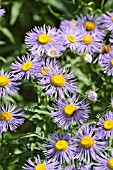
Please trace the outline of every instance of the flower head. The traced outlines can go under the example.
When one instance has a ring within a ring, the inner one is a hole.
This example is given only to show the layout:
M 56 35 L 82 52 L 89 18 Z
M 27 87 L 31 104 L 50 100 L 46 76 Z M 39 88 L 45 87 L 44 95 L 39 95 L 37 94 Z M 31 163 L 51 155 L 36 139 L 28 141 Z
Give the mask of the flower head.
M 100 63 L 99 61 L 99 65 L 104 68 L 102 69 L 104 73 L 108 75 L 112 75 L 113 77 L 113 52 L 108 53 L 110 54 L 106 54 L 105 53 L 104 58 L 103 57 Z
M 50 137 L 48 138 L 46 143 L 43 145 L 45 146 L 47 150 L 45 151 L 44 152 L 45 155 L 47 159 L 50 159 L 52 161 L 59 161 L 61 164 L 67 162 L 67 164 L 70 160 L 74 159 L 75 155 L 75 148 L 74 143 L 75 143 L 73 139 L 72 141 L 72 138 L 67 134 L 60 133 L 60 135 L 59 135 L 56 133 L 54 134 Z
M 105 28 L 110 31 L 112 31 L 113 29 L 113 11 L 112 13 L 108 12 L 105 13 L 107 14 L 102 14 L 101 17 L 101 28 Z
M 27 80 L 31 77 L 29 76 L 33 76 L 37 71 L 37 69 L 38 71 L 41 66 L 41 62 L 42 64 L 41 60 L 37 59 L 38 58 L 34 58 L 31 56 L 27 55 L 27 58 L 26 56 L 18 57 L 17 58 L 14 63 L 12 63 L 11 67 L 11 71 L 14 75 L 17 80 L 20 79 L 22 79 L 24 76 Z
M 80 33 L 77 29 L 77 31 L 73 29 L 68 28 L 64 28 L 59 32 L 61 33 L 60 37 L 62 40 L 62 41 L 66 48 L 68 47 L 72 50 L 74 50 L 78 49 L 79 45 L 80 47 L 81 35 Z
M 104 139 L 104 138 L 108 140 L 111 135 L 113 135 L 113 112 L 109 111 L 110 112 L 107 112 L 104 116 L 100 118 L 98 124 L 97 122 L 98 128 L 98 132 L 96 134 L 99 139 Z
M 97 30 L 99 34 L 99 30 L 100 31 L 98 26 L 99 24 L 99 22 L 98 17 L 97 17 L 93 15 L 88 14 L 85 16 L 84 17 L 81 13 L 80 17 L 77 16 L 78 26 L 79 27 L 83 30 L 84 30 L 89 33 L 91 34 L 97 32 Z
M 105 141 L 99 141 L 99 139 L 95 135 L 95 131 L 96 129 L 92 126 L 84 125 L 83 128 L 78 130 L 79 131 L 75 133 L 76 149 L 76 154 L 77 154 L 76 158 L 81 161 L 83 161 L 85 163 L 87 160 L 89 164 L 90 163 L 91 163 L 92 158 L 94 161 L 97 157 L 97 155 L 101 155 L 104 150 L 104 149 L 107 145 L 107 142 Z
M 22 165 L 22 169 L 31 170 L 60 170 L 60 163 L 55 161 L 54 162 L 46 161 L 45 161 L 42 163 L 40 159 L 40 155 L 39 157 L 38 153 L 36 157 L 34 157 L 35 161 L 35 163 L 32 162 L 31 159 L 29 159 L 27 160 L 28 166 L 26 163 L 23 167 Z
M 60 45 L 61 46 L 50 46 L 48 49 L 47 47 L 45 54 L 46 52 L 46 55 L 52 58 L 58 58 L 63 54 L 66 49 L 64 46 Z
M 5 9 L 1 9 L 0 7 L 0 17 L 2 17 L 5 13 Z
M 57 63 L 57 65 L 53 65 L 56 67 L 52 67 L 52 70 L 50 66 L 49 68 L 45 68 L 44 67 L 44 72 L 45 70 L 46 69 L 46 74 L 45 76 L 45 72 L 41 73 L 46 77 L 41 76 L 43 77 L 39 80 L 39 84 L 40 84 L 42 88 L 47 90 L 46 94 L 50 96 L 56 95 L 55 96 L 55 98 L 59 97 L 64 98 L 65 94 L 67 96 L 69 96 L 68 92 L 74 93 L 74 92 L 76 88 L 76 84 L 74 78 L 75 76 L 73 72 L 69 73 L 66 72 L 69 71 L 64 68 L 63 70 Z M 56 61 L 58 60 L 53 60 Z M 48 67 L 48 65 L 46 66 Z
M 49 27 L 51 26 L 46 27 L 45 25 L 42 27 L 37 27 L 35 26 L 31 32 L 26 33 L 25 42 L 29 50 L 32 54 L 37 54 L 41 55 L 41 54 L 45 53 L 46 50 L 51 46 L 53 46 L 57 44 L 57 42 L 59 43 L 61 42 L 58 42 L 58 36 L 59 36 L 56 28 L 55 27 L 53 28 Z
M 78 25 L 76 20 L 72 19 L 73 20 L 62 20 L 60 23 L 60 29 L 66 29 L 64 28 L 75 29 L 76 30 L 77 29 L 77 25 Z
M 110 51 L 113 51 L 113 46 L 111 45 L 104 44 L 101 46 L 100 53 L 100 54 L 98 58 L 98 64 L 100 65 L 107 53 L 108 55 L 112 52 Z
M 16 87 L 22 83 L 16 81 L 16 80 L 10 72 L 8 73 L 7 71 L 5 74 L 3 68 L 0 72 L 0 95 L 1 97 L 5 97 L 7 94 L 12 95 L 18 91 L 19 89 L 20 88 Z
M 113 168 L 113 148 L 111 151 L 111 155 L 106 154 L 108 153 L 103 153 L 105 154 L 100 157 L 100 156 L 97 157 L 96 162 L 94 168 L 94 170 L 101 170 L 99 169 L 108 170 L 112 170 Z
M 22 118 L 23 114 L 24 114 L 21 108 L 17 109 L 16 105 L 12 104 L 11 104 L 4 106 L 5 105 L 1 105 L 0 114 L 0 124 L 2 127 L 2 132 L 4 132 L 8 130 L 9 127 L 10 131 L 16 131 L 17 128 L 24 123 L 24 118 Z
M 48 57 L 49 58 L 42 58 L 42 60 L 40 61 L 42 61 L 40 66 L 36 72 L 35 73 L 35 77 L 39 79 L 40 77 L 40 79 L 44 78 L 48 78 L 47 77 L 49 78 L 49 73 L 50 75 L 57 67 L 58 70 L 61 69 L 61 66 L 59 62 L 56 58 L 52 59 Z
M 61 99 L 56 102 L 56 104 L 54 104 L 54 110 L 56 111 L 51 113 L 51 114 L 53 117 L 53 121 L 61 127 L 65 129 L 68 129 L 69 126 L 75 122 L 79 124 L 83 124 L 89 117 L 88 113 L 90 112 L 89 109 L 90 106 L 89 105 L 85 100 L 86 99 L 84 99 L 80 101 L 79 96 L 77 99 L 76 94 L 73 94 L 73 96 L 69 98 L 70 99 L 70 103 L 67 98 L 67 101 L 66 99 L 64 100 Z
M 103 35 L 99 35 L 95 33 L 91 34 L 91 35 L 88 33 L 83 31 L 81 34 L 81 42 L 77 49 L 79 51 L 77 52 L 83 53 L 87 53 L 91 55 L 93 54 L 94 56 L 94 53 L 98 53 L 99 52 L 102 45 L 103 37 Z

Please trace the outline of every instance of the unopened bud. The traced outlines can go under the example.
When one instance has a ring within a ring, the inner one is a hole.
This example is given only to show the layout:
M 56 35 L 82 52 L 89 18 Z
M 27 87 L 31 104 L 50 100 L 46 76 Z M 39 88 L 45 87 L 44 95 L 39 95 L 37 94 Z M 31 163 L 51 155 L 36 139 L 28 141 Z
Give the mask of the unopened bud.
M 85 54 L 84 57 L 85 62 L 87 63 L 91 63 L 92 61 L 92 56 L 89 54 Z
M 87 98 L 91 101 L 97 101 L 97 93 L 94 91 L 90 91 L 88 92 L 87 93 Z

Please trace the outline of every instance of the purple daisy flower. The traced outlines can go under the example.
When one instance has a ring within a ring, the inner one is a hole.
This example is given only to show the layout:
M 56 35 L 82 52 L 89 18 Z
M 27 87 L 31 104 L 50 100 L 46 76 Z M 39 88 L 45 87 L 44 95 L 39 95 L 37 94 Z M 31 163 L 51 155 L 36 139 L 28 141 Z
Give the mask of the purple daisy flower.
M 108 12 L 105 13 L 107 14 L 102 14 L 101 17 L 101 26 L 99 27 L 104 28 L 105 28 L 110 31 L 112 31 L 113 29 L 113 11 L 112 13 Z
M 22 117 L 24 113 L 23 112 L 21 108 L 17 109 L 16 106 L 17 105 L 11 104 L 5 106 L 3 105 L 1 105 L 0 114 L 0 125 L 2 125 L 2 132 L 4 132 L 8 130 L 9 127 L 10 131 L 16 131 L 16 130 L 19 126 L 23 124 L 25 119 L 23 118 Z
M 109 111 L 110 112 L 107 112 L 104 116 L 100 118 L 98 124 L 97 122 L 98 128 L 98 132 L 97 130 L 96 136 L 100 139 L 104 139 L 104 137 L 107 141 L 112 134 L 113 136 L 113 112 Z
M 96 161 L 98 162 L 96 164 L 95 162 L 94 170 L 101 170 L 99 169 L 106 170 L 113 170 L 113 148 L 111 151 L 111 155 L 109 156 L 108 154 L 104 153 L 105 154 L 101 156 L 103 157 L 97 157 Z
M 0 17 L 2 17 L 5 13 L 5 9 L 1 9 L 0 7 Z
M 68 99 L 63 100 L 61 99 L 56 102 L 56 104 L 54 104 L 54 108 L 52 108 L 56 111 L 51 113 L 51 114 L 53 117 L 53 122 L 54 122 L 60 127 L 65 128 L 63 129 L 68 129 L 69 126 L 75 122 L 79 124 L 83 124 L 89 117 L 88 113 L 90 112 L 89 109 L 90 108 L 89 103 L 84 100 L 86 99 L 84 99 L 80 101 L 78 96 L 78 98 L 76 98 L 76 94 L 74 93 L 72 97 L 70 95 L 70 102 Z
M 23 167 L 22 165 L 22 169 L 31 170 L 60 170 L 61 168 L 60 167 L 60 163 L 55 161 L 53 162 L 47 161 L 49 162 L 45 161 L 42 163 L 41 162 L 40 157 L 37 153 L 37 155 L 35 158 L 34 156 L 35 162 L 34 164 L 31 160 L 32 159 L 28 159 L 27 161 L 28 165 L 26 163 Z
M 89 33 L 92 34 L 93 33 L 97 33 L 98 30 L 98 33 L 102 31 L 100 30 L 99 30 L 98 26 L 100 22 L 99 23 L 98 17 L 97 17 L 93 15 L 88 14 L 85 16 L 84 17 L 81 13 L 80 17 L 77 16 L 78 25 L 80 28 L 80 29 L 84 30 Z
M 63 54 L 66 49 L 66 47 L 65 47 L 61 45 L 59 47 L 57 46 L 52 46 L 45 50 L 47 51 L 45 52 L 47 56 L 51 57 L 52 58 L 58 58 Z
M 59 31 L 61 35 L 60 36 L 60 40 L 61 38 L 62 42 L 65 46 L 67 49 L 68 47 L 72 50 L 75 50 L 79 48 L 77 47 L 79 47 L 81 43 L 79 42 L 82 40 L 80 32 L 73 29 L 71 29 L 67 27 L 68 28 L 62 28 L 64 29 L 60 30 Z
M 80 45 L 77 49 L 78 52 L 83 53 L 88 53 L 92 55 L 95 53 L 98 53 L 99 52 L 102 45 L 103 40 L 103 36 L 96 34 L 98 33 L 93 33 L 91 36 L 90 34 L 86 32 L 82 32 L 81 38 L 82 38 Z
M 106 54 L 105 53 L 104 58 L 101 59 L 101 62 L 99 62 L 99 65 L 104 68 L 102 69 L 104 73 L 108 75 L 108 76 L 112 75 L 113 77 L 113 52 L 108 53 L 110 54 Z
M 33 56 L 27 55 L 27 57 L 25 56 L 20 57 L 18 56 L 14 63 L 12 63 L 11 67 L 11 71 L 14 75 L 16 79 L 17 80 L 22 79 L 24 76 L 26 80 L 29 80 L 30 76 L 33 76 L 38 69 L 39 71 L 39 67 L 40 68 L 42 63 L 41 60 L 40 60 L 36 58 L 31 57 Z
M 35 72 L 35 77 L 38 78 L 47 78 L 48 77 L 49 79 L 49 74 L 51 74 L 56 68 L 57 66 L 58 70 L 61 69 L 61 66 L 59 62 L 56 58 L 52 59 L 48 57 L 49 58 L 42 58 L 42 62 L 40 67 L 36 73 Z
M 26 33 L 25 40 L 25 42 L 30 52 L 35 55 L 35 54 L 39 54 L 40 55 L 44 53 L 45 53 L 45 52 L 50 46 L 54 46 L 55 44 L 55 47 L 57 43 L 61 43 L 57 41 L 58 39 L 58 35 L 59 37 L 57 29 L 54 27 L 52 28 L 49 26 L 46 27 L 45 25 L 42 27 L 37 27 L 35 26 L 31 32 Z
M 73 20 L 62 20 L 60 23 L 60 29 L 66 29 L 64 28 L 75 29 L 76 31 L 77 27 L 78 24 L 76 20 L 72 19 Z
M 3 68 L 0 72 L 0 96 L 3 97 L 5 97 L 8 93 L 8 95 L 12 95 L 18 91 L 19 89 L 20 88 L 16 87 L 22 83 L 16 81 L 16 80 L 10 72 L 8 73 L 7 71 L 5 74 Z
M 50 70 L 48 73 L 48 75 L 43 78 L 39 80 L 39 84 L 43 87 L 42 88 L 47 90 L 46 94 L 50 96 L 55 96 L 55 98 L 59 97 L 64 98 L 64 92 L 66 96 L 69 96 L 68 92 L 74 93 L 74 92 L 76 89 L 76 83 L 74 79 L 75 75 L 75 73 L 73 72 L 67 74 L 67 72 L 66 68 L 63 69 L 56 65 L 54 70 Z
M 75 146 L 75 141 L 67 134 L 60 133 L 60 135 L 59 135 L 55 132 L 52 136 L 48 138 L 46 143 L 43 145 L 45 146 L 47 150 L 45 151 L 44 152 L 45 155 L 47 159 L 50 159 L 52 161 L 59 161 L 61 164 L 67 162 L 67 163 L 71 161 L 69 160 L 73 160 L 75 157 L 75 148 L 74 144 Z
M 100 53 L 100 54 L 98 58 L 98 63 L 100 66 L 102 59 L 103 61 L 103 59 L 105 55 L 105 54 L 109 54 L 112 50 L 113 52 L 113 46 L 111 45 L 104 44 L 101 46 Z
M 96 159 L 98 154 L 101 155 L 102 155 L 102 150 L 103 152 L 106 146 L 107 146 L 107 142 L 105 141 L 99 141 L 99 140 L 95 134 L 95 130 L 99 130 L 97 129 L 96 129 L 92 126 L 84 125 L 83 128 L 78 130 L 79 131 L 75 133 L 76 149 L 76 154 L 77 154 L 76 158 L 81 161 L 83 161 L 85 163 L 87 160 L 89 164 L 92 160 L 93 159 L 95 160 Z

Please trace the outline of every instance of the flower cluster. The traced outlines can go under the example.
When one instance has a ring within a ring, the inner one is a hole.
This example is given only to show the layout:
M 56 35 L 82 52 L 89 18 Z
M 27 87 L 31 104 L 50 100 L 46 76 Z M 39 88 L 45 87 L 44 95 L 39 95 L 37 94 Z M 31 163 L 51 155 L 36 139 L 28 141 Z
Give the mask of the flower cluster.
M 108 12 L 100 17 L 88 14 L 85 16 L 76 16 L 77 20 L 73 19 L 70 21 L 65 20 L 61 22 L 59 29 L 49 26 L 35 27 L 25 35 L 25 43 L 30 54 L 18 56 L 12 64 L 11 63 L 10 71 L 5 73 L 2 68 L 0 72 L 0 98 L 3 99 L 8 95 L 12 96 L 19 90 L 19 86 L 23 80 L 27 82 L 30 81 L 39 85 L 42 90 L 48 96 L 55 100 L 54 101 L 50 115 L 54 124 L 56 124 L 58 131 L 56 131 L 46 139 L 44 143 L 45 151 L 43 152 L 45 156 L 45 161 L 41 161 L 38 154 L 35 158 L 35 163 L 30 159 L 27 160 L 27 164 L 23 165 L 21 169 L 32 170 L 89 170 L 92 168 L 96 170 L 103 169 L 113 169 L 113 152 L 111 152 L 111 156 L 106 153 L 105 149 L 108 145 L 108 140 L 113 136 L 113 112 L 109 110 L 105 114 L 101 116 L 98 122 L 94 122 L 90 125 L 89 120 L 91 112 L 90 102 L 96 103 L 97 99 L 97 93 L 92 90 L 86 92 L 86 97 L 82 97 L 76 93 L 78 86 L 75 72 L 71 72 L 67 67 L 62 67 L 57 58 L 58 58 L 68 49 L 76 54 L 83 55 L 85 60 L 90 63 L 92 62 L 92 56 L 98 60 L 98 64 L 102 67 L 103 72 L 108 75 L 113 75 L 113 34 L 112 30 L 113 26 L 113 13 Z M 17 128 L 24 123 L 23 112 L 21 108 L 17 109 L 17 106 L 13 104 L 8 104 L 5 106 L 2 102 L 0 108 L 0 133 L 8 131 L 16 131 Z M 107 31 L 110 31 L 109 39 L 105 42 L 105 38 L 107 35 Z M 0 16 L 4 15 L 5 11 L 0 8 Z M 96 165 L 91 162 L 97 162 Z

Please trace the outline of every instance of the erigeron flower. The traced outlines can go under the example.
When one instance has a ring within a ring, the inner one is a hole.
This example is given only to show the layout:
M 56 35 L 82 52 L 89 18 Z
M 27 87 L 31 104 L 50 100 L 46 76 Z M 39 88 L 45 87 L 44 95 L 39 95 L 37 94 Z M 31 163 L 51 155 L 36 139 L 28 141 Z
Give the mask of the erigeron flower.
M 53 46 L 52 46 L 48 48 L 47 47 L 45 54 L 46 52 L 46 55 L 52 58 L 58 58 L 65 52 L 66 48 L 64 46 L 60 45 L 61 46 L 55 46 L 57 47 Z
M 80 45 L 77 47 L 77 51 L 81 53 L 81 54 L 86 53 L 90 54 L 91 55 L 95 55 L 93 54 L 98 53 L 102 45 L 103 40 L 103 36 L 99 35 L 95 33 L 94 33 L 90 35 L 90 34 L 86 32 L 82 32 L 81 34 L 81 38 Z
M 62 42 L 65 46 L 66 48 L 70 47 L 69 48 L 74 51 L 77 50 L 80 45 L 81 38 L 81 34 L 80 31 L 77 31 L 73 29 L 68 28 L 64 28 L 60 31 L 59 32 L 61 33 L 60 38 L 62 41 Z
M 108 55 L 108 53 L 104 55 L 104 59 L 103 57 L 101 61 L 99 64 L 102 68 L 103 72 L 109 76 L 112 75 L 113 77 L 113 52 L 110 52 Z
M 111 12 L 106 12 L 106 14 L 102 14 L 101 17 L 101 26 L 99 27 L 104 28 L 108 30 L 111 31 L 113 30 L 113 12 L 109 13 Z
M 90 108 L 89 103 L 85 101 L 85 99 L 80 100 L 79 97 L 76 97 L 76 94 L 73 94 L 71 98 L 71 95 L 70 97 L 63 100 L 61 99 L 55 102 L 57 103 L 53 105 L 55 107 L 52 109 L 56 111 L 51 113 L 51 114 L 53 118 L 53 122 L 54 122 L 60 127 L 65 128 L 63 129 L 68 129 L 69 126 L 75 122 L 79 124 L 83 124 L 89 117 L 89 115 L 88 115 L 90 111 L 89 108 Z M 70 98 L 70 102 L 69 100 Z
M 68 70 L 66 68 L 62 69 L 61 67 L 59 70 L 59 66 L 56 65 L 54 70 L 48 70 L 47 75 L 47 76 L 41 78 L 38 83 L 41 85 L 42 89 L 45 89 L 46 90 L 46 94 L 49 96 L 53 96 L 54 94 L 55 98 L 60 98 L 58 97 L 64 98 L 65 94 L 67 96 L 69 96 L 68 92 L 74 93 L 76 89 L 76 85 L 75 76 L 74 72 L 68 73 L 67 74 Z
M 25 40 L 25 42 L 29 51 L 34 55 L 38 55 L 36 54 L 40 55 L 44 53 L 45 53 L 46 50 L 51 46 L 56 46 L 56 44 L 61 44 L 61 40 L 60 42 L 58 41 L 59 35 L 59 34 L 56 28 L 54 27 L 47 26 L 46 28 L 45 24 L 43 27 L 37 27 L 35 26 L 30 32 L 26 33 Z
M 59 161 L 61 164 L 67 162 L 67 163 L 74 159 L 76 154 L 75 149 L 75 143 L 69 135 L 65 133 L 60 133 L 59 135 L 55 132 L 54 134 L 47 139 L 45 144 L 43 145 L 45 146 L 47 150 L 45 151 L 44 152 L 45 157 L 50 160 L 53 161 Z
M 5 97 L 8 93 L 8 95 L 12 95 L 16 93 L 19 89 L 17 86 L 18 86 L 22 83 L 16 81 L 16 78 L 10 73 L 12 72 L 6 72 L 5 74 L 3 68 L 0 72 L 0 97 Z
M 13 104 L 9 104 L 5 106 L 3 105 L 1 105 L 0 112 L 0 125 L 2 126 L 2 130 L 0 131 L 5 132 L 9 129 L 11 131 L 16 131 L 17 128 L 23 124 L 25 119 L 23 118 L 22 117 L 24 113 L 23 112 L 21 108 L 18 109 L 16 105 Z
M 113 51 L 113 46 L 111 45 L 103 44 L 101 47 L 99 56 L 98 57 L 98 62 L 99 66 L 101 63 L 104 59 L 104 58 L 106 55 L 107 53 L 108 55 L 112 52 L 110 51 Z
M 84 17 L 81 13 L 80 17 L 77 16 L 78 26 L 80 30 L 81 28 L 84 32 L 84 30 L 90 34 L 97 33 L 98 31 L 98 34 L 101 34 L 101 30 L 99 28 L 99 22 L 100 24 L 98 17 L 97 17 L 93 15 L 88 14 L 85 16 Z
M 15 63 L 12 63 L 11 67 L 11 71 L 14 75 L 16 80 L 22 79 L 23 77 L 27 80 L 29 80 L 29 78 L 35 74 L 39 69 L 40 68 L 42 63 L 41 60 L 37 59 L 38 58 L 33 58 L 33 57 L 29 55 L 25 56 L 24 55 L 21 57 L 18 56 L 17 59 L 13 62 Z
M 0 7 L 0 17 L 2 17 L 5 13 L 5 9 L 1 9 Z
M 54 59 L 47 57 L 49 58 L 42 58 L 40 67 L 38 69 L 35 73 L 35 77 L 38 79 L 47 78 L 49 78 L 49 74 L 51 74 L 57 67 L 57 70 L 62 70 L 61 66 L 59 62 L 55 57 Z
M 100 156 L 97 157 L 96 162 L 94 168 L 94 170 L 101 170 L 99 169 L 106 170 L 113 170 L 113 149 L 111 149 L 111 155 L 106 154 L 108 153 L 103 153 L 105 154 L 100 157 Z
M 83 161 L 85 164 L 86 162 L 91 163 L 93 158 L 93 160 L 96 160 L 98 154 L 99 155 L 101 156 L 104 151 L 104 150 L 107 145 L 107 141 L 99 141 L 99 139 L 95 135 L 95 131 L 96 131 L 95 127 L 94 127 L 90 125 L 85 125 L 81 128 L 83 129 L 79 128 L 75 133 L 76 149 L 76 157 L 79 161 Z
M 104 139 L 108 140 L 109 139 L 112 134 L 113 136 L 113 112 L 110 111 L 108 112 L 103 116 L 100 118 L 98 124 L 97 122 L 98 130 L 96 133 L 96 134 L 98 138 L 103 140 Z
M 52 161 L 45 161 L 42 163 L 41 159 L 40 161 L 40 157 L 37 153 L 37 156 L 34 157 L 35 161 L 35 163 L 30 159 L 27 160 L 27 165 L 26 163 L 23 167 L 22 165 L 22 169 L 31 170 L 61 170 L 60 165 L 60 163 L 55 161 L 51 162 Z
M 60 23 L 60 29 L 65 29 L 66 28 L 73 29 L 77 30 L 78 25 L 77 27 L 78 24 L 76 20 L 72 19 L 73 20 L 62 20 Z

